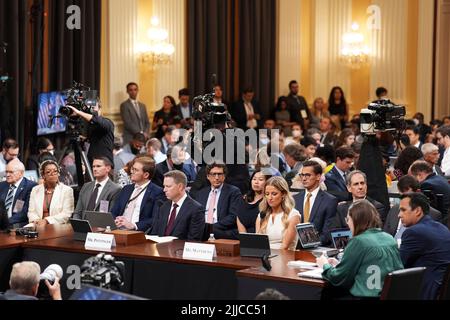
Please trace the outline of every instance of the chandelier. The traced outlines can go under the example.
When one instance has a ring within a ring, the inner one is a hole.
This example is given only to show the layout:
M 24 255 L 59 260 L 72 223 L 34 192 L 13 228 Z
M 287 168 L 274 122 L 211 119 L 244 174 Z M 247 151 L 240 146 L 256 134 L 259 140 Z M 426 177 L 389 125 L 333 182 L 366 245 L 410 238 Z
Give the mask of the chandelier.
M 359 69 L 365 65 L 369 62 L 370 51 L 369 47 L 365 43 L 364 37 L 359 31 L 359 25 L 356 23 L 352 23 L 352 32 L 344 34 L 343 39 L 343 46 L 341 50 L 340 61 L 345 65 L 353 69 Z
M 159 20 L 156 16 L 151 19 L 151 27 L 148 29 L 147 34 L 148 42 L 143 43 L 139 43 L 137 47 L 137 52 L 141 62 L 142 63 L 152 68 L 162 65 L 168 64 L 172 62 L 172 56 L 175 51 L 175 47 L 171 44 L 167 42 L 168 36 L 168 32 L 164 29 L 159 27 Z

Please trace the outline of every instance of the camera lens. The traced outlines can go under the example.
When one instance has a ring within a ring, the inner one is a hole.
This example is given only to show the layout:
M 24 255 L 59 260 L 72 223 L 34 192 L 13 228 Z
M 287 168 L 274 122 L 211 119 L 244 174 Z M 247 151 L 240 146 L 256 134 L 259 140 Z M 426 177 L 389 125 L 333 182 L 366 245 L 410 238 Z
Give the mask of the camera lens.
M 59 113 L 65 116 L 70 116 L 72 114 L 72 110 L 68 107 L 64 106 L 59 109 Z

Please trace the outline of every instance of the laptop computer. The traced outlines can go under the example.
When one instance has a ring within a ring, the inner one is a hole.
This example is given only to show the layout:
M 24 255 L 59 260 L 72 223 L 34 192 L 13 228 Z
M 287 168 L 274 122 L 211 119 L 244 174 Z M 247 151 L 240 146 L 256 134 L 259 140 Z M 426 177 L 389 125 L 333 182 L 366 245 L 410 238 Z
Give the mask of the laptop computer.
M 83 284 L 80 289 L 76 290 L 68 300 L 84 300 L 86 301 L 93 300 L 148 300 L 143 298 L 136 296 L 120 292 L 98 287 L 93 286 L 85 284 Z
M 246 233 L 241 233 L 237 236 L 240 241 L 240 255 L 244 257 L 257 257 L 261 258 L 265 255 L 271 256 L 270 244 L 269 240 L 268 235 L 264 234 Z
M 330 257 L 338 254 L 339 252 L 336 248 L 321 247 L 321 242 L 319 233 L 316 230 L 314 224 L 310 223 L 303 223 L 296 226 L 297 232 L 299 236 L 299 242 L 297 248 L 311 251 L 314 256 L 319 256 L 325 253 Z
M 352 232 L 348 229 L 338 229 L 336 230 L 332 230 L 330 234 L 331 234 L 332 241 L 335 248 L 339 250 L 344 250 L 347 245 L 349 241 L 352 237 Z
M 72 218 L 69 220 L 74 232 L 74 234 L 73 239 L 77 241 L 85 241 L 88 233 L 92 232 L 92 229 L 90 224 L 89 221 L 85 220 L 73 219 Z
M 111 213 L 102 212 L 88 211 L 84 211 L 84 217 L 88 222 L 89 220 L 90 225 L 95 228 L 105 228 L 109 226 L 111 230 L 116 230 L 117 228 L 115 222 L 115 220 Z

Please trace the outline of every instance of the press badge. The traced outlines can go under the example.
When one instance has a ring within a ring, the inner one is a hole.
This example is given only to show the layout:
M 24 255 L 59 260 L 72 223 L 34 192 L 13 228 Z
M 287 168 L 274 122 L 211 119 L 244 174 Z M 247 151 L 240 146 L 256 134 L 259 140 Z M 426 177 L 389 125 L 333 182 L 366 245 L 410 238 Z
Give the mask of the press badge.
M 301 117 L 304 119 L 307 119 L 308 117 L 307 112 L 305 110 L 301 110 L 300 113 L 301 113 Z
M 22 211 L 22 210 L 24 206 L 24 201 L 22 200 L 17 200 L 13 209 L 13 212 L 16 213 Z
M 110 211 L 108 211 L 109 209 L 109 201 L 103 200 L 100 201 L 100 206 L 99 210 L 100 212 L 104 212 L 106 213 Z

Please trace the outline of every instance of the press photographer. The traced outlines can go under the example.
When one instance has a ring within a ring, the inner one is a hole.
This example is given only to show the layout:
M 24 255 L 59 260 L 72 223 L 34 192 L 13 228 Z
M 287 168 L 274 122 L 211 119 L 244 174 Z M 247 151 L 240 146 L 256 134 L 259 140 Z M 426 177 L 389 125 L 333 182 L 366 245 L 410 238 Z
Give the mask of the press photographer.
M 102 116 L 101 102 L 95 97 L 94 99 L 88 99 L 74 106 L 68 101 L 66 105 L 72 112 L 68 117 L 80 117 L 88 123 L 88 129 L 87 138 L 90 144 L 89 150 L 87 156 L 87 157 L 92 167 L 94 157 L 107 157 L 111 163 L 114 163 L 113 151 L 114 143 L 114 125 L 111 120 Z M 90 91 L 95 92 L 95 96 L 97 91 Z
M 47 288 L 49 296 L 54 300 L 62 300 L 59 281 L 59 277 L 53 277 L 54 281 L 49 281 L 48 278 L 43 279 L 42 276 L 45 272 L 41 275 L 40 272 L 41 270 L 39 265 L 34 262 L 26 261 L 14 264 L 11 272 L 9 286 L 10 284 L 10 289 L 0 296 L 7 300 L 38 300 L 37 296 L 40 283 L 42 278 Z

